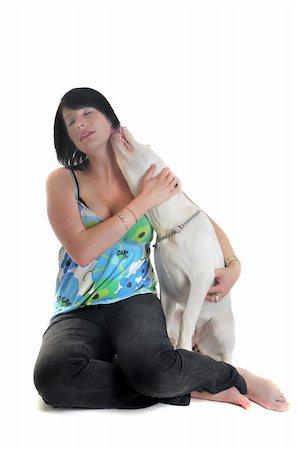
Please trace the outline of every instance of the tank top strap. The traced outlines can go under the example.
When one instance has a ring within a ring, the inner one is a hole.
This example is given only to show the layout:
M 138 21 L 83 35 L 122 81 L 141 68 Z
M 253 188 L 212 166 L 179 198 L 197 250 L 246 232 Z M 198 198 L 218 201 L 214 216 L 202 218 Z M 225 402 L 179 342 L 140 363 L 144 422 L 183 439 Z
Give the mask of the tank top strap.
M 76 189 L 75 193 L 77 201 L 81 202 L 82 203 L 88 208 L 90 209 L 88 205 L 86 203 L 80 196 L 79 188 L 79 184 L 74 171 L 71 168 L 70 170 L 71 172 L 75 183 L 75 187 Z
M 79 200 L 79 188 L 77 179 L 73 170 L 71 169 L 69 169 L 72 174 L 74 181 L 75 185 L 75 189 L 76 199 Z

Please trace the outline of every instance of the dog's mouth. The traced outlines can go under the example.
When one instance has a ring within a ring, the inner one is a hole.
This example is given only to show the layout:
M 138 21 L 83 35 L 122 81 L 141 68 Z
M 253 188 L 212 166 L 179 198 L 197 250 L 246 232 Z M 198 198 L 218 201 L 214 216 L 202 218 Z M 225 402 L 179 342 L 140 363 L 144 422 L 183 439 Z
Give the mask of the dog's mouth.
M 132 153 L 134 152 L 134 150 L 132 146 L 128 143 L 124 137 L 122 137 L 122 139 L 126 149 L 127 150 Z
M 134 151 L 133 147 L 127 142 L 122 131 L 123 130 L 119 131 L 115 130 L 111 135 L 110 138 L 117 141 L 123 145 L 125 149 L 131 153 L 135 152 Z
M 123 132 L 122 127 L 120 126 L 118 126 L 118 128 L 112 131 L 111 136 L 115 134 L 121 134 L 122 136 Z

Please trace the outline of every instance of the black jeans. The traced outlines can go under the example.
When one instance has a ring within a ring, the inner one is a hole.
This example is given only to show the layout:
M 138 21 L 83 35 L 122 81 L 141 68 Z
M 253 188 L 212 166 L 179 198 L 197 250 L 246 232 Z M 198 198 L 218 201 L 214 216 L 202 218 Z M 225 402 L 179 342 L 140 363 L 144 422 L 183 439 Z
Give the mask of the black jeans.
M 56 316 L 51 322 L 44 334 L 41 348 L 34 369 L 34 384 L 45 402 L 53 406 L 91 408 L 138 408 L 147 407 L 160 402 L 176 405 L 189 405 L 192 391 L 206 391 L 216 393 L 234 386 L 244 395 L 247 391 L 246 382 L 233 366 L 222 362 L 216 362 L 211 358 L 202 354 L 182 349 L 174 350 L 166 332 L 166 323 L 160 300 L 154 294 L 142 294 L 111 304 L 89 306 Z

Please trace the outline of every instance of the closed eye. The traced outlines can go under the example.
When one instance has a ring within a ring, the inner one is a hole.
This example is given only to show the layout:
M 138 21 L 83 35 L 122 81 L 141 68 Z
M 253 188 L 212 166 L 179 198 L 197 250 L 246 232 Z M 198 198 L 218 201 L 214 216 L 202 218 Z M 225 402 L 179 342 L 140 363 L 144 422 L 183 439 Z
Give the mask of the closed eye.
M 86 115 L 92 113 L 92 111 L 90 111 L 85 113 L 82 115 Z M 74 122 L 75 121 L 73 121 L 69 123 L 68 126 L 72 125 Z

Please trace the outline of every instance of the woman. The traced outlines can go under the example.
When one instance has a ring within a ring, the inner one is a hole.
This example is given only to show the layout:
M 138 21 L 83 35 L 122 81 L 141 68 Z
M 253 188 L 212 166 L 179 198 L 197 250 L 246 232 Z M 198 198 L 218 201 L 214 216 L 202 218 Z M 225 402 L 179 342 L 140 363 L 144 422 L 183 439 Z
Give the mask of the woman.
M 280 391 L 272 382 L 254 375 L 244 369 L 237 369 L 223 362 L 217 362 L 207 356 L 182 349 L 174 350 L 167 335 L 164 315 L 156 289 L 156 279 L 151 266 L 149 255 L 153 230 L 145 215 L 149 209 L 164 202 L 176 194 L 179 181 L 167 167 L 157 176 L 153 177 L 155 168 L 151 166 L 141 179 L 139 195 L 134 199 L 116 162 L 109 140 L 112 133 L 123 131 L 111 106 L 103 95 L 91 88 L 77 88 L 69 91 L 62 98 L 55 117 L 54 138 L 58 161 L 64 166 L 51 172 L 47 179 L 47 210 L 51 225 L 62 246 L 59 253 L 59 270 L 56 282 L 54 314 L 45 333 L 34 371 L 34 383 L 45 402 L 53 406 L 93 408 L 138 408 L 150 406 L 159 402 L 177 405 L 189 405 L 191 397 L 234 403 L 248 409 L 251 400 L 267 408 L 282 411 L 288 410 L 288 404 Z M 233 255 L 233 250 L 225 233 L 212 221 L 225 258 L 232 262 L 226 267 L 216 271 L 216 285 L 209 290 L 207 300 L 218 301 L 232 288 L 240 273 L 240 262 Z

